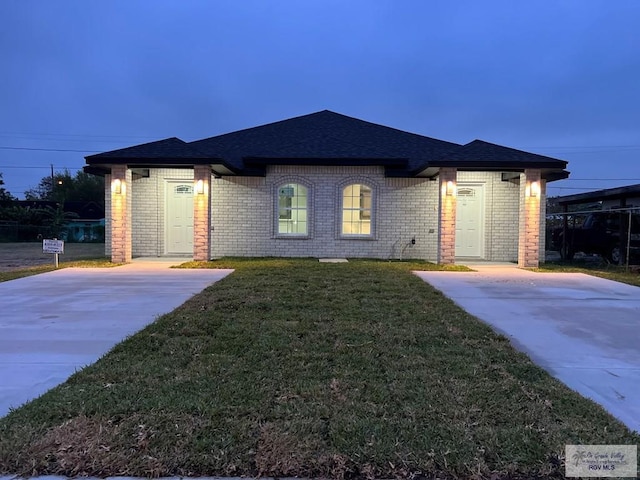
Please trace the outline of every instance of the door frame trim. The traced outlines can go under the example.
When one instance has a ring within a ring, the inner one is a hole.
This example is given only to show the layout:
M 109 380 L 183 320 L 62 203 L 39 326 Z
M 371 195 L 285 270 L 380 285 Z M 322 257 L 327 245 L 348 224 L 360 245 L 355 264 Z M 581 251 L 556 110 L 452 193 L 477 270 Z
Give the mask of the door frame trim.
M 487 183 L 482 181 L 463 181 L 461 182 L 457 182 L 456 189 L 458 190 L 467 187 L 479 187 L 482 192 L 481 204 L 479 208 L 479 219 L 478 223 L 480 230 L 480 235 L 479 256 L 462 256 L 454 253 L 456 259 L 464 259 L 468 258 L 476 260 L 486 260 L 486 197 L 487 189 L 486 187 Z M 456 209 L 457 211 L 459 198 L 456 192 Z M 456 226 L 457 228 L 458 218 L 456 211 Z
M 164 238 L 163 245 L 164 243 L 163 254 L 166 255 L 187 255 L 191 252 L 176 253 L 178 252 L 170 252 L 169 248 L 169 202 L 171 190 L 170 185 L 182 184 L 189 185 L 193 190 L 193 180 L 189 179 L 169 178 L 164 178 Z

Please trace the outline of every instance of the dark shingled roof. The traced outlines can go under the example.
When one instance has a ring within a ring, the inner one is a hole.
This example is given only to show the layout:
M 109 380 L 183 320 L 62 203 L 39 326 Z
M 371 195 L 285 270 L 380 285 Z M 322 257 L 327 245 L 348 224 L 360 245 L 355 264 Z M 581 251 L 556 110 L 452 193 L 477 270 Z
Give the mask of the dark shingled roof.
M 406 159 L 408 169 L 413 169 L 431 159 L 439 158 L 457 144 L 434 139 L 357 119 L 326 110 L 319 112 L 206 139 L 190 143 L 198 149 L 209 154 L 217 154 L 238 168 L 242 168 L 244 158 L 286 158 L 315 159 L 317 165 L 320 159 Z M 345 160 L 344 165 L 351 164 Z
M 450 152 L 441 159 L 441 163 L 453 166 L 473 166 L 473 164 L 480 164 L 484 166 L 500 167 L 506 165 L 514 166 L 519 164 L 530 165 L 534 165 L 538 168 L 566 168 L 567 162 L 553 158 L 498 145 L 477 139 L 461 147 Z
M 325 110 L 319 112 L 187 143 L 175 137 L 119 150 L 85 157 L 89 165 L 98 167 L 116 163 L 156 165 L 181 164 L 222 164 L 239 174 L 264 174 L 264 166 L 270 164 L 326 165 L 382 165 L 394 176 L 410 176 L 418 174 L 429 167 L 449 166 L 504 169 L 541 168 L 563 170 L 567 162 L 476 140 L 465 146 L 403 131 Z
M 175 137 L 171 137 L 166 139 L 143 144 L 93 155 L 86 157 L 89 164 L 95 160 L 112 159 L 134 159 L 138 160 L 149 159 L 206 159 L 212 158 L 198 151 L 187 143 Z

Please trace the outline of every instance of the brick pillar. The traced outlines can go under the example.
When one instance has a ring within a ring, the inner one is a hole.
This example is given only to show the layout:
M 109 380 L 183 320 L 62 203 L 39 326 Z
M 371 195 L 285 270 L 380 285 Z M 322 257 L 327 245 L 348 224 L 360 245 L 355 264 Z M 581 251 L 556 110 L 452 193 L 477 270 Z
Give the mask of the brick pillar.
M 211 191 L 211 169 L 209 165 L 194 165 L 194 227 L 194 239 L 193 243 L 194 247 L 194 260 L 199 261 L 206 261 L 210 260 L 211 242 L 210 228 L 211 224 L 211 201 L 210 197 Z
M 456 217 L 456 196 L 455 192 L 456 188 L 457 168 L 442 167 L 439 173 L 439 207 L 438 230 L 438 253 L 437 262 L 440 264 L 455 264 L 455 239 Z
M 522 268 L 535 268 L 539 266 L 540 232 L 540 221 L 542 213 L 541 204 L 542 193 L 543 189 L 541 183 L 541 173 L 539 169 L 525 169 L 524 175 L 521 175 L 520 194 L 519 229 L 518 256 L 518 266 Z
M 132 209 L 131 194 L 131 172 L 126 165 L 112 166 L 110 178 L 111 183 L 110 194 L 111 244 L 111 260 L 115 263 L 126 263 L 131 261 L 132 255 L 131 216 Z
M 546 209 L 547 189 L 546 180 L 542 179 L 540 181 L 540 198 L 539 203 L 540 207 L 539 226 L 539 264 L 544 264 L 546 255 L 545 254 L 547 245 L 546 244 Z

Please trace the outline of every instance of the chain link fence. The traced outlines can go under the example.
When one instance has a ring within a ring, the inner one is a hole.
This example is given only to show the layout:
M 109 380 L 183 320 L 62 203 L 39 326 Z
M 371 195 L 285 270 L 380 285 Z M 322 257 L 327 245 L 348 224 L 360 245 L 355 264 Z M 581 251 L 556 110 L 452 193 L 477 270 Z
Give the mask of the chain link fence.
M 546 223 L 546 240 L 547 250 L 559 252 L 560 258 L 565 261 L 571 262 L 580 255 L 598 256 L 613 265 L 640 265 L 640 211 L 639 207 L 604 210 L 590 210 L 554 213 L 547 214 Z
M 51 238 L 56 237 L 67 242 L 90 243 L 104 243 L 105 239 L 105 229 L 104 225 L 91 223 L 91 224 L 76 223 L 70 224 L 54 232 L 52 228 L 47 226 L 27 225 L 5 221 L 0 223 L 0 242 L 29 242 L 42 240 L 44 238 Z

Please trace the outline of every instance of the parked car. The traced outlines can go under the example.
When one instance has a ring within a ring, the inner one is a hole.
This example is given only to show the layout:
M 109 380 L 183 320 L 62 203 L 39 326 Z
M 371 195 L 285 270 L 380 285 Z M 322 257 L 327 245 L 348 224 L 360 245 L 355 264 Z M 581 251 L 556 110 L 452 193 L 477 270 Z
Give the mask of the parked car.
M 580 227 L 567 227 L 566 232 L 567 236 L 565 241 L 565 228 L 556 228 L 552 233 L 552 245 L 555 250 L 559 251 L 562 258 L 568 260 L 572 259 L 576 252 L 582 252 L 586 254 L 597 254 L 615 264 L 619 264 L 627 245 L 628 236 L 625 229 L 621 240 L 620 226 L 622 222 L 629 218 L 627 212 L 591 212 Z M 629 255 L 630 263 L 640 262 L 640 217 L 636 214 L 631 216 L 631 237 Z

